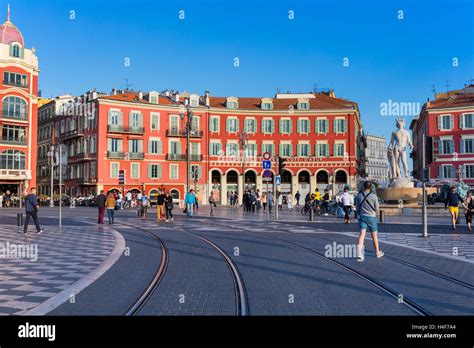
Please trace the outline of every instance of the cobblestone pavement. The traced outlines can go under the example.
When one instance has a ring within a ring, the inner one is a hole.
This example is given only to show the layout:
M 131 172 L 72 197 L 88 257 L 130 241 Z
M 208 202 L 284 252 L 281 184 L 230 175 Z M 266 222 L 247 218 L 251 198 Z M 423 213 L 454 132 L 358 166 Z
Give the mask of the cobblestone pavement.
M 61 231 L 56 227 L 44 225 L 46 231 L 37 236 L 34 226 L 30 226 L 28 235 L 24 235 L 20 227 L 13 225 L 5 224 L 5 221 L 12 220 L 5 216 L 0 216 L 0 250 L 1 254 L 0 271 L 0 315 L 21 314 L 28 314 L 36 308 L 47 301 L 54 303 L 53 299 L 68 291 L 73 294 L 82 288 L 75 283 L 88 276 L 100 266 L 112 254 L 117 242 L 117 234 L 106 232 L 100 229 L 82 224 L 74 225 L 65 225 Z M 22 247 L 25 253 L 19 252 Z

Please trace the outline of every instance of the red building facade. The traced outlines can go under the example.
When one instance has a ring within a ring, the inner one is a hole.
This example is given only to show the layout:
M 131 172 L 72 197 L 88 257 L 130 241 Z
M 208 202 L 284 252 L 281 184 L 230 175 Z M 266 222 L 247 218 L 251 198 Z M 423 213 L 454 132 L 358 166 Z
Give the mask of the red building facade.
M 190 124 L 190 188 L 195 188 L 205 204 L 212 189 L 222 204 L 227 204 L 228 193 L 236 190 L 241 198 L 244 189 L 265 191 L 267 187 L 262 178 L 262 154 L 270 151 L 273 163 L 272 170 L 275 174 L 274 156 L 279 155 L 287 159 L 286 172 L 281 176 L 283 194 L 295 194 L 298 190 L 302 196 L 316 188 L 336 191 L 346 185 L 355 186 L 358 174 L 357 137 L 361 128 L 359 112 L 356 103 L 335 97 L 333 93 L 279 94 L 272 98 L 247 98 L 202 96 L 187 93 L 114 91 L 109 95 L 91 92 L 81 98 L 87 104 L 92 116 L 86 117 L 68 115 L 57 118 L 58 141 L 66 144 L 69 154 L 65 193 L 86 195 L 100 190 L 135 191 L 145 191 L 154 197 L 160 188 L 170 192 L 177 199 L 183 199 L 186 189 L 186 123 L 188 119 L 188 108 L 193 114 Z M 126 185 L 118 185 L 119 170 L 126 170 Z M 267 184 L 273 190 L 273 179 Z
M 10 10 L 8 10 L 7 20 L 0 27 L 0 72 L 3 79 L 0 89 L 0 102 L 2 112 L 0 116 L 0 126 L 2 130 L 2 137 L 0 143 L 0 194 L 9 191 L 18 195 L 36 184 L 37 130 L 38 88 L 38 77 L 39 73 L 38 60 L 35 54 L 35 50 L 26 48 L 22 34 L 14 25 L 10 19 Z
M 419 116 L 411 122 L 410 128 L 413 132 L 413 138 L 416 154 L 414 158 L 414 177 L 421 180 L 422 170 L 422 144 L 423 134 L 433 139 L 432 153 L 433 161 L 428 165 L 430 181 L 456 181 L 460 179 L 470 186 L 474 186 L 474 84 L 460 90 L 437 96 L 436 100 L 425 103 Z

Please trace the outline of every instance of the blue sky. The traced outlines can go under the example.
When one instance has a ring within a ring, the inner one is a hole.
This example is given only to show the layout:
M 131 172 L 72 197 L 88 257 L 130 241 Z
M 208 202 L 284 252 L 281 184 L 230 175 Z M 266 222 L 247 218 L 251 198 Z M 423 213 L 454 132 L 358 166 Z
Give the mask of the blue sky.
M 431 85 L 435 85 L 438 92 L 446 90 L 446 80 L 452 88 L 460 88 L 474 77 L 474 1 L 468 0 L 280 0 L 241 0 L 229 1 L 207 0 L 156 1 L 24 0 L 11 0 L 12 20 L 22 32 L 28 47 L 35 46 L 40 60 L 40 88 L 45 97 L 68 93 L 78 94 L 93 88 L 107 92 L 113 87 L 123 88 L 127 77 L 135 90 L 163 90 L 167 88 L 199 93 L 208 90 L 215 96 L 273 96 L 276 91 L 309 92 L 315 86 L 335 89 L 336 95 L 359 103 L 364 127 L 369 133 L 389 136 L 394 126 L 394 117 L 380 115 L 380 103 L 390 100 L 401 102 L 425 102 L 428 97 L 433 98 Z M 0 16 L 6 16 L 7 2 L 1 1 Z M 185 20 L 178 19 L 180 10 L 185 10 Z M 234 67 L 234 57 L 240 58 L 240 67 Z M 342 66 L 344 57 L 349 58 L 349 67 Z M 459 62 L 458 68 L 451 65 L 455 56 Z M 130 58 L 130 67 L 123 66 L 126 57 Z M 398 10 L 403 10 L 403 20 L 398 19 Z M 290 9 L 294 11 L 294 20 L 288 18 Z M 70 10 L 75 11 L 75 20 L 70 19 Z

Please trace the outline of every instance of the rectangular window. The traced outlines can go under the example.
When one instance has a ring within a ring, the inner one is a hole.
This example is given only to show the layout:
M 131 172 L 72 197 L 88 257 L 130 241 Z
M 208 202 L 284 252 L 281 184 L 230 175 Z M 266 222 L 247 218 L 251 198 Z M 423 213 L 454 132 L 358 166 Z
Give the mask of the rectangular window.
M 155 139 L 150 139 L 149 142 L 149 150 L 150 154 L 161 154 L 162 152 L 162 144 L 161 140 Z
M 9 72 L 4 72 L 4 79 L 3 83 L 6 85 L 14 86 L 22 88 L 28 88 L 28 79 L 27 75 Z
M 131 163 L 131 178 L 134 179 L 139 179 L 140 177 L 140 164 L 138 163 Z
M 338 143 L 334 144 L 334 156 L 337 157 L 343 157 L 345 152 L 345 147 L 343 143 Z
M 316 157 L 325 157 L 329 156 L 329 149 L 328 144 L 324 143 L 319 143 L 321 144 L 316 144 Z
M 264 143 L 263 145 L 262 143 L 262 154 L 266 152 L 270 153 L 272 157 L 273 156 L 275 155 L 274 148 L 274 144 L 268 144 Z
M 210 123 L 209 127 L 211 132 L 219 132 L 219 117 L 211 117 L 209 121 Z
M 219 156 L 222 149 L 222 147 L 221 143 L 213 142 L 215 143 L 210 143 L 210 156 Z
M 463 129 L 473 129 L 474 127 L 474 114 L 462 114 L 464 115 L 460 115 L 460 127 Z
M 180 155 L 181 153 L 181 143 L 178 141 L 172 141 L 171 140 L 170 145 L 169 153 L 175 155 Z
M 112 162 L 110 165 L 110 178 L 118 178 L 119 172 L 119 163 Z
M 130 141 L 129 139 L 129 152 L 133 153 L 137 153 L 142 152 L 143 147 L 142 142 L 142 140 L 135 139 L 131 139 Z
M 151 130 L 159 130 L 160 126 L 160 114 L 158 113 L 151 113 Z
M 238 132 L 239 130 L 238 123 L 238 119 L 236 118 L 228 118 L 226 121 L 226 131 L 229 132 Z
M 192 179 L 197 181 L 197 180 L 201 178 L 201 166 L 197 165 L 192 165 L 191 168 L 191 175 Z
M 246 118 L 244 121 L 244 131 L 250 133 L 255 133 L 256 131 L 256 120 L 254 119 Z
M 122 141 L 121 139 L 113 138 L 108 138 L 108 151 L 113 152 L 118 152 L 122 151 Z
M 441 179 L 442 178 L 454 178 L 454 169 L 452 165 L 442 165 L 440 168 Z
M 176 164 L 170 164 L 170 179 L 178 179 L 178 165 Z
M 454 151 L 454 141 L 452 140 L 441 140 L 440 145 L 440 154 L 452 154 Z
M 298 133 L 303 134 L 307 134 L 310 132 L 309 125 L 309 120 L 307 119 L 301 119 L 299 120 L 298 121 Z
M 290 119 L 281 119 L 280 122 L 280 133 L 283 134 L 291 134 L 292 132 L 292 124 Z
M 346 131 L 346 119 L 342 119 L 338 118 L 339 119 L 334 119 L 334 132 L 339 133 L 345 133 Z
M 317 119 L 316 122 L 316 133 L 321 134 L 325 134 L 329 132 L 329 123 L 327 119 Z
M 171 117 L 170 115 L 170 130 L 174 131 L 178 131 L 179 129 L 179 116 L 172 115 Z
M 438 116 L 438 129 L 441 130 L 450 130 L 454 128 L 454 117 L 451 115 L 440 115 L 442 116 Z
M 292 145 L 290 144 L 280 144 L 280 156 L 287 157 L 291 157 L 293 155 L 292 150 Z
M 19 145 L 26 145 L 26 127 L 18 126 L 3 125 L 2 128 L 2 141 L 3 143 Z
M 269 119 L 266 119 L 262 120 L 262 133 L 267 134 L 273 134 L 274 132 L 274 120 Z
M 121 113 L 117 111 L 111 111 L 110 110 L 109 115 L 108 125 L 115 126 L 116 126 L 120 124 L 120 121 Z
M 135 128 L 137 128 L 141 126 L 141 114 L 136 112 L 134 112 L 131 114 L 130 121 L 130 127 Z
M 227 143 L 226 146 L 226 156 L 237 156 L 239 155 L 239 151 L 238 144 L 236 143 Z
M 161 178 L 161 165 L 157 164 L 150 164 L 148 167 L 148 177 L 151 179 L 156 179 Z
M 191 128 L 192 132 L 198 132 L 199 130 L 200 117 L 196 116 L 194 116 L 191 121 Z
M 470 179 L 474 178 L 474 165 L 464 165 L 464 177 L 466 178 L 470 178 Z
M 193 155 L 199 155 L 200 151 L 200 144 L 196 142 L 191 142 L 190 145 L 191 145 L 190 150 L 190 154 Z
M 256 157 L 257 155 L 257 145 L 253 143 L 247 145 L 247 156 Z
M 462 152 L 465 153 L 474 153 L 474 139 L 463 139 L 462 142 L 462 148 L 463 148 Z
M 310 157 L 310 145 L 308 144 L 299 144 L 298 147 L 298 156 L 301 157 Z

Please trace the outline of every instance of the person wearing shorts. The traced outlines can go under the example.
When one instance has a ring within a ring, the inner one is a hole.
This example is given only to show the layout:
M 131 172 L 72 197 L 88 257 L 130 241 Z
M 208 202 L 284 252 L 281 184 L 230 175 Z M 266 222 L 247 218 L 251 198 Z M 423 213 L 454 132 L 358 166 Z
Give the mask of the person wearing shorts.
M 369 180 L 364 183 L 364 190 L 359 193 L 356 199 L 356 205 L 359 212 L 359 220 L 360 234 L 358 242 L 358 261 L 364 261 L 365 257 L 364 252 L 364 242 L 367 229 L 371 232 L 374 246 L 377 258 L 383 257 L 384 253 L 379 249 L 378 233 L 377 213 L 379 209 L 379 205 L 378 198 L 375 194 L 371 192 L 372 184 Z
M 466 222 L 469 231 L 472 231 L 472 226 L 471 228 L 472 222 L 472 217 L 474 210 L 474 198 L 471 191 L 468 191 L 463 203 L 464 208 L 465 210 L 465 214 Z
M 455 232 L 456 230 L 456 226 L 459 214 L 459 206 L 460 202 L 464 202 L 462 198 L 459 194 L 456 189 L 456 186 L 452 186 L 450 192 L 449 192 L 445 201 L 445 209 L 448 209 L 450 213 L 451 216 L 452 228 Z
M 146 220 L 147 212 L 148 207 L 150 202 L 149 203 L 149 198 L 146 193 L 145 191 L 144 191 L 141 198 L 141 203 L 142 219 L 145 220 Z

